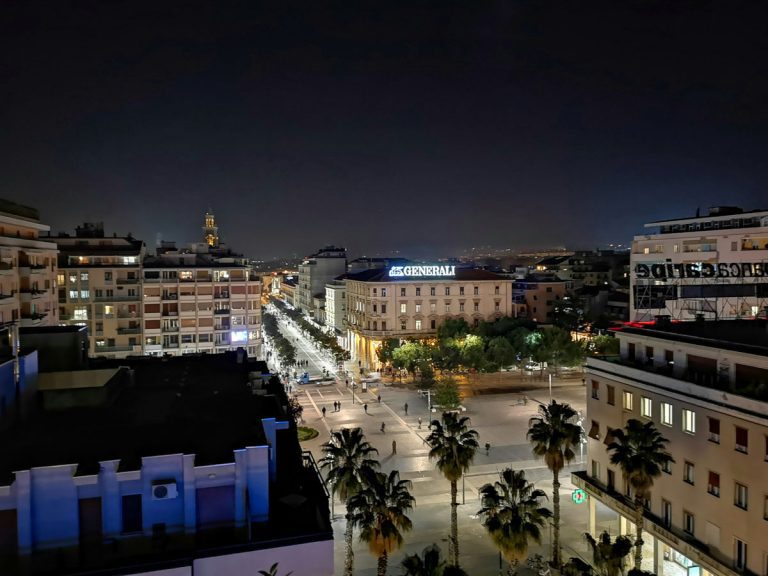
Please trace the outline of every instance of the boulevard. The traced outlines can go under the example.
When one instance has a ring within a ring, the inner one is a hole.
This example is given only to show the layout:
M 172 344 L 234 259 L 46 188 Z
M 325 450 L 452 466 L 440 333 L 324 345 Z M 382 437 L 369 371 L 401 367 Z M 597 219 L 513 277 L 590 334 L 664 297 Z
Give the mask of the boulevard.
M 382 471 L 399 470 L 401 478 L 411 480 L 416 505 L 410 516 L 415 528 L 405 535 L 403 548 L 391 557 L 390 573 L 400 573 L 399 563 L 406 554 L 419 553 L 433 542 L 441 546 L 444 558 L 448 552 L 450 486 L 428 458 L 429 448 L 425 441 L 429 433 L 429 422 L 441 414 L 429 412 L 426 399 L 414 389 L 387 381 L 369 384 L 367 391 L 353 390 L 345 384 L 346 375 L 340 372 L 333 381 L 292 386 L 303 407 L 304 425 L 316 428 L 321 434 L 315 439 L 302 443 L 302 448 L 311 451 L 317 461 L 322 457 L 321 445 L 328 440 L 332 431 L 342 428 L 362 427 L 368 441 L 377 449 Z M 529 419 L 538 414 L 538 406 L 549 401 L 549 383 L 544 379 L 527 381 L 525 391 L 473 395 L 462 400 L 473 429 L 478 431 L 480 446 L 471 469 L 459 486 L 459 542 L 462 567 L 472 576 L 495 575 L 499 573 L 499 554 L 476 515 L 480 507 L 478 491 L 481 486 L 498 479 L 498 473 L 506 467 L 525 470 L 527 478 L 547 493 L 550 500 L 544 504 L 551 508 L 552 475 L 542 460 L 533 457 L 526 435 Z M 587 549 L 583 534 L 589 528 L 586 504 L 575 504 L 570 497 L 574 489 L 570 481 L 570 472 L 585 468 L 578 453 L 576 458 L 561 474 L 561 539 L 564 559 L 575 555 L 587 559 Z M 313 344 L 283 318 L 279 318 L 281 331 L 295 342 L 298 359 L 307 359 L 308 366 L 297 371 L 308 371 L 311 378 L 321 377 L 323 370 L 331 365 L 326 354 L 315 349 Z M 559 402 L 567 402 L 577 410 L 585 410 L 585 390 L 580 379 L 553 382 L 552 397 Z M 345 521 L 343 504 L 337 500 L 334 504 L 335 562 L 337 567 L 343 566 Z M 376 575 L 376 560 L 355 535 L 355 575 Z M 549 557 L 550 530 L 543 535 L 542 546 L 533 545 L 529 553 Z M 355 367 L 347 362 L 346 370 L 352 375 Z M 340 410 L 334 411 L 334 402 L 341 402 Z M 487 455 L 484 447 L 487 442 L 491 445 Z M 529 569 L 521 566 L 521 574 Z

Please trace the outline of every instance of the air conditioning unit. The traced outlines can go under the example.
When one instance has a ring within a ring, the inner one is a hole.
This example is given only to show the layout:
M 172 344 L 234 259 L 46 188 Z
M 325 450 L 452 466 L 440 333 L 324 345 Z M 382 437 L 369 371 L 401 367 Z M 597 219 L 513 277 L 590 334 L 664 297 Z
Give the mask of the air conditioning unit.
M 152 484 L 152 500 L 163 500 L 174 499 L 178 497 L 178 491 L 176 482 L 172 480 L 170 481 L 163 481 Z

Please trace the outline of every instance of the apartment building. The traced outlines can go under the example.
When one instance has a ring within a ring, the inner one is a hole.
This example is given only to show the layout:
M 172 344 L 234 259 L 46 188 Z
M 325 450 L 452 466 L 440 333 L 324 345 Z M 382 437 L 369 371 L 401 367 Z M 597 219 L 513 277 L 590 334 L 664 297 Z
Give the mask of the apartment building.
M 58 322 L 56 303 L 56 268 L 57 248 L 55 244 L 40 237 L 42 233 L 49 233 L 50 227 L 41 223 L 36 209 L 0 199 L 0 325 L 15 323 L 23 327 L 54 325 Z
M 242 350 L 225 354 L 158 358 L 97 359 L 88 370 L 42 373 L 30 378 L 39 407 L 34 418 L 19 417 L 12 428 L 0 432 L 0 574 L 6 576 L 70 575 L 75 576 L 151 575 L 156 576 L 237 576 L 256 573 L 279 561 L 281 574 L 291 572 L 296 576 L 333 576 L 333 535 L 327 494 L 312 456 L 302 455 L 294 424 L 281 408 L 288 400 L 278 379 L 270 379 L 265 362 L 251 361 Z M 6 363 L 0 371 L 0 391 L 13 372 Z M 62 331 L 78 327 L 54 327 Z
M 315 298 L 325 299 L 325 285 L 346 272 L 347 266 L 346 251 L 343 247 L 327 246 L 307 258 L 299 265 L 297 286 L 295 292 L 295 306 L 312 317 L 319 322 L 324 321 L 321 310 L 315 308 Z
M 144 258 L 142 274 L 143 353 L 151 355 L 175 355 L 202 352 L 217 353 L 242 347 L 254 356 L 260 354 L 261 336 L 261 281 L 244 258 L 215 256 L 205 251 L 207 244 L 195 244 L 192 250 L 178 250 L 172 245 L 165 246 L 157 256 Z
M 669 441 L 668 449 L 675 461 L 655 481 L 644 517 L 644 568 L 662 576 L 682 573 L 724 576 L 768 574 L 768 368 L 768 322 L 761 320 L 673 322 L 662 316 L 653 325 L 631 324 L 615 333 L 620 342 L 619 358 L 587 358 L 587 398 L 588 470 L 574 474 L 573 481 L 589 495 L 590 530 L 594 535 L 606 528 L 613 534 L 634 534 L 632 499 L 620 469 L 611 464 L 607 446 L 612 440 L 611 430 L 622 428 L 629 419 L 652 422 Z
M 429 338 L 437 335 L 437 329 L 447 318 L 462 318 L 472 325 L 511 315 L 512 297 L 512 280 L 483 270 L 459 268 L 452 265 L 414 265 L 372 269 L 346 276 L 347 322 L 347 345 L 352 357 L 368 367 L 377 366 L 376 349 L 385 338 Z
M 556 303 L 565 296 L 567 291 L 567 282 L 551 274 L 530 274 L 523 279 L 515 280 L 512 285 L 512 310 L 510 315 L 519 318 L 524 318 L 541 323 L 552 323 Z
M 144 243 L 131 237 L 105 236 L 102 223 L 86 223 L 76 228 L 74 236 L 63 234 L 53 238 L 59 250 L 57 283 L 58 291 L 59 320 L 61 324 L 87 325 L 89 337 L 89 356 L 119 358 L 143 353 L 142 338 L 142 303 L 141 268 L 145 253 Z
M 768 303 L 768 276 L 766 258 L 768 254 L 768 210 L 756 210 L 747 212 L 735 207 L 711 207 L 707 215 L 653 222 L 645 225 L 656 232 L 635 237 L 632 245 L 631 268 L 633 286 L 630 308 L 630 319 L 640 321 L 651 320 L 657 315 L 670 315 L 673 319 L 691 320 L 700 315 L 710 319 L 754 318 L 762 313 Z

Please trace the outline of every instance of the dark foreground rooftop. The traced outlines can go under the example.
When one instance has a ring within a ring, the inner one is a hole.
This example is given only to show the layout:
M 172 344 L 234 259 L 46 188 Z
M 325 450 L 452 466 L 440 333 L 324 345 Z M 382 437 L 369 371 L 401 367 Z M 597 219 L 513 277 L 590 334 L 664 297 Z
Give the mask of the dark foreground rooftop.
M 92 368 L 125 368 L 103 386 L 96 398 L 93 387 L 86 390 L 55 390 L 59 397 L 54 402 L 44 401 L 45 406 L 57 406 L 56 410 L 40 408 L 35 415 L 3 432 L 0 444 L 0 485 L 8 485 L 13 479 L 12 471 L 62 464 L 78 464 L 78 474 L 97 474 L 99 461 L 120 459 L 120 470 L 139 469 L 142 456 L 182 453 L 196 455 L 195 465 L 234 462 L 233 449 L 266 443 L 260 418 L 281 416 L 278 399 L 274 395 L 254 396 L 247 384 L 249 371 L 267 371 L 264 362 L 238 362 L 235 353 L 226 354 L 159 358 L 144 357 L 92 363 Z

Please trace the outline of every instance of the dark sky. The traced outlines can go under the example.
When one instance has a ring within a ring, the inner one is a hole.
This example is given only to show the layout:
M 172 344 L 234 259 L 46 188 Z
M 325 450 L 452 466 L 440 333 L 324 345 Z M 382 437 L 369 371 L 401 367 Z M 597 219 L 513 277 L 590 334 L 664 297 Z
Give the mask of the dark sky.
M 610 242 L 629 242 L 646 221 L 694 214 L 697 208 L 721 204 L 767 208 L 768 144 L 768 3 L 736 1 L 562 1 L 492 2 L 472 1 L 213 2 L 41 2 L 3 0 L 0 11 L 0 196 L 36 206 L 54 231 L 73 229 L 78 222 L 103 220 L 109 232 L 132 233 L 153 247 L 156 237 L 186 242 L 199 239 L 204 209 L 213 207 L 226 242 L 256 258 L 309 253 L 326 243 L 345 244 L 353 255 L 399 252 L 405 256 L 445 255 L 475 245 L 592 247 Z

